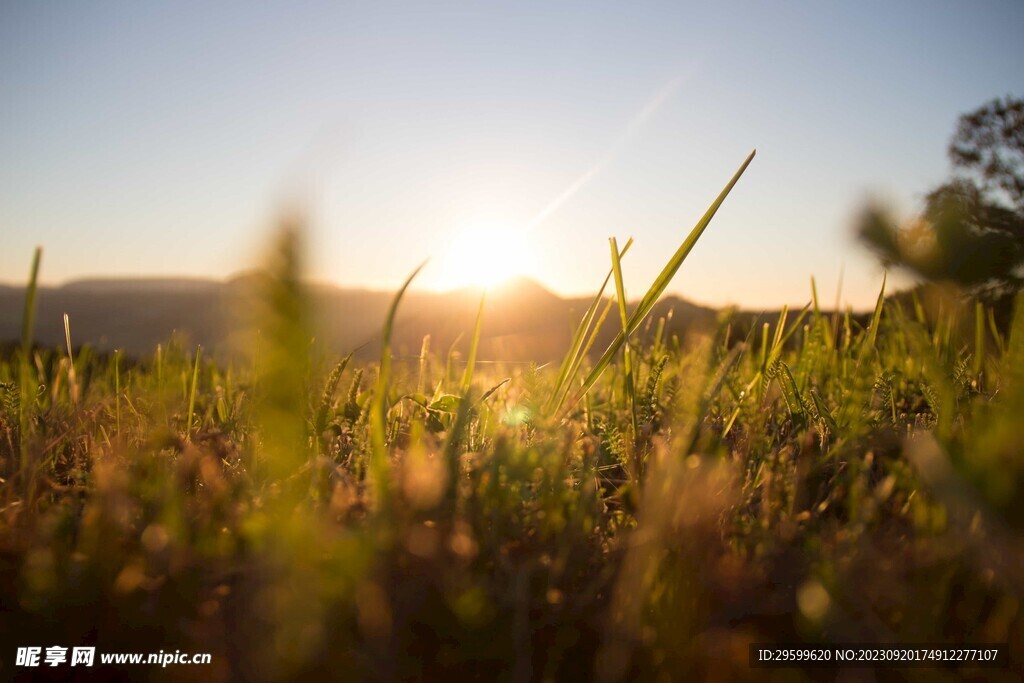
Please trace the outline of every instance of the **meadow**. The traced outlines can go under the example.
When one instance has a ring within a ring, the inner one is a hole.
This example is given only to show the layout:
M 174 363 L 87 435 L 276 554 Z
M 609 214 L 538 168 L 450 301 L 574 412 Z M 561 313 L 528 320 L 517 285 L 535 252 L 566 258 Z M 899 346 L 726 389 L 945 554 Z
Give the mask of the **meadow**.
M 1005 325 L 982 302 L 888 297 L 883 289 L 869 318 L 820 307 L 813 285 L 808 306 L 740 327 L 726 310 L 714 334 L 682 339 L 664 333 L 665 320 L 648 315 L 742 173 L 749 158 L 640 298 L 630 302 L 619 264 L 631 245 L 611 241 L 608 276 L 580 321 L 560 365 L 478 364 L 481 317 L 458 348 L 434 353 L 426 339 L 418 362 L 395 365 L 389 341 L 406 282 L 382 324 L 380 361 L 361 364 L 313 340 L 298 226 L 284 224 L 253 295 L 250 354 L 229 360 L 173 339 L 140 358 L 77 346 L 71 319 L 64 348 L 33 345 L 33 293 L 39 255 L 27 291 L 22 341 L 0 361 L 0 670 L 12 675 L 14 645 L 94 645 L 100 650 L 210 652 L 202 680 L 834 680 L 836 671 L 750 669 L 749 643 L 1008 643 L 1012 662 L 1024 662 L 1024 513 L 1015 498 L 1024 487 L 1024 302 Z M 196 669 L 182 665 L 107 672 L 161 680 L 193 679 Z M 955 669 L 879 670 L 878 679 L 960 680 Z M 602 325 L 620 330 L 607 349 L 592 345 Z M 987 670 L 992 680 L 1016 680 L 1020 669 Z

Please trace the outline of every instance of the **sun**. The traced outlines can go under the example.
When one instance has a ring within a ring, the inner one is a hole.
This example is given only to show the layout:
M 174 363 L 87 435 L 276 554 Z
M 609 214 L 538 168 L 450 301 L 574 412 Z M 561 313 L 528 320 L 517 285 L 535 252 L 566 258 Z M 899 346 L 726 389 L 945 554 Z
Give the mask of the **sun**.
M 533 269 L 533 259 L 525 239 L 522 229 L 491 223 L 482 223 L 468 226 L 457 234 L 446 251 L 443 264 L 444 271 L 441 278 L 448 287 L 455 288 L 471 286 L 492 287 L 512 278 L 529 274 Z

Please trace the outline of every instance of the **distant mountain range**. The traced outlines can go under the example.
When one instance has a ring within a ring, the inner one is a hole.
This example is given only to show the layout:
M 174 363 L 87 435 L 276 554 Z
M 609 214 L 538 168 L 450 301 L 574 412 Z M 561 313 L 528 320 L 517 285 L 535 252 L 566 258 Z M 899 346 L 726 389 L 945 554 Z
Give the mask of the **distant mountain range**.
M 246 295 L 257 276 L 245 275 L 225 281 L 190 279 L 101 279 L 76 281 L 57 287 L 43 287 L 38 292 L 35 339 L 42 345 L 64 345 L 64 313 L 69 314 L 73 345 L 90 345 L 99 350 L 121 349 L 134 356 L 151 353 L 174 334 L 212 350 L 222 351 L 235 347 L 246 318 Z M 482 359 L 548 362 L 561 357 L 570 342 L 570 335 L 592 298 L 561 298 L 530 279 L 519 279 L 495 289 L 487 294 L 478 358 Z M 357 356 L 368 358 L 378 354 L 380 330 L 394 293 L 310 284 L 315 335 L 339 354 L 357 349 Z M 402 302 L 395 324 L 393 347 L 396 355 L 418 355 L 425 335 L 430 335 L 432 351 L 443 354 L 464 334 L 460 347 L 467 347 L 479 304 L 479 290 L 461 290 L 445 293 L 409 291 Z M 718 311 L 669 296 L 658 303 L 650 318 L 655 321 L 672 310 L 668 331 L 681 336 L 714 329 Z M 24 294 L 22 287 L 0 286 L 0 342 L 20 339 Z M 603 351 L 618 329 L 618 312 L 612 309 L 594 349 Z

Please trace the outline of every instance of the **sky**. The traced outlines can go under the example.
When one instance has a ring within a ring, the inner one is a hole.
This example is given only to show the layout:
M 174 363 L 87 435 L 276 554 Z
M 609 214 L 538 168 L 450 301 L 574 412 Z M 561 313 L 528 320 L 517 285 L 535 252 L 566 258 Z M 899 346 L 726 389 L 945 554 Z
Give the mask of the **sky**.
M 807 302 L 813 275 L 823 300 L 831 301 L 843 272 L 842 301 L 860 308 L 874 303 L 883 270 L 852 236 L 853 219 L 866 200 L 879 197 L 906 215 L 950 172 L 945 150 L 958 116 L 999 95 L 1024 95 L 1024 2 L 732 2 L 610 3 L 592 1 L 563 3 L 121 2 L 0 2 L 0 282 L 24 282 L 36 244 L 45 247 L 41 279 L 49 285 L 93 276 L 230 276 L 257 263 L 279 214 L 298 208 L 308 218 L 308 266 L 311 278 L 347 286 L 394 290 L 423 259 L 431 259 L 415 286 L 444 290 L 498 274 L 522 272 L 562 295 L 593 293 L 610 267 L 608 237 L 636 239 L 623 264 L 627 290 L 639 297 L 751 150 L 757 155 L 668 290 L 704 304 L 766 307 Z

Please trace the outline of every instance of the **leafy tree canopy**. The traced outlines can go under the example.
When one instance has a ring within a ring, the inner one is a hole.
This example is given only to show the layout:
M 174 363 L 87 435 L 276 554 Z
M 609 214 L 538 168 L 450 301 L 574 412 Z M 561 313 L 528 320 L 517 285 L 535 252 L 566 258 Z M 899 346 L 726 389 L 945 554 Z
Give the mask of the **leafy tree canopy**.
M 1008 97 L 993 100 L 972 112 L 962 115 L 948 149 L 954 172 L 950 180 L 926 194 L 922 216 L 900 226 L 882 209 L 874 206 L 866 210 L 859 223 L 859 236 L 887 264 L 902 266 L 926 280 L 951 282 L 986 298 L 999 299 L 1018 290 L 1024 282 L 1024 100 Z

